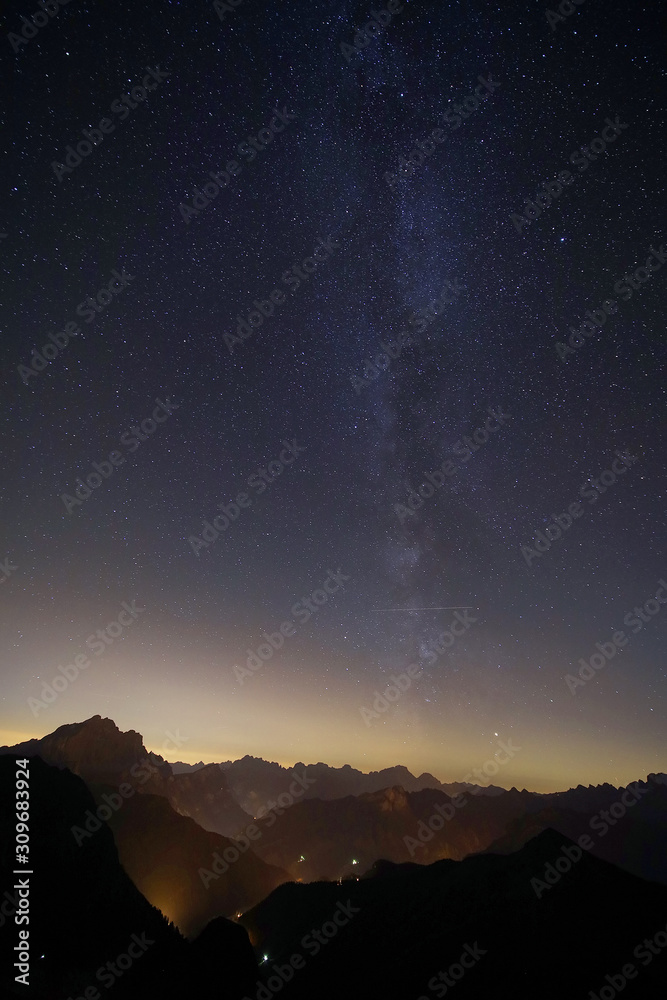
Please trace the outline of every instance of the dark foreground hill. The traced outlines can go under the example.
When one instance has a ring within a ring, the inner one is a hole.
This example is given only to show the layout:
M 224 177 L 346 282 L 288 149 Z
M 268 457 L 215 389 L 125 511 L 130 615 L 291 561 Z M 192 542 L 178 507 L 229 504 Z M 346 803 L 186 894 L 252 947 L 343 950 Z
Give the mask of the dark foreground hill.
M 49 766 L 37 757 L 29 760 L 30 808 L 30 866 L 20 866 L 30 872 L 29 923 L 16 926 L 15 915 L 21 904 L 15 885 L 29 876 L 12 874 L 17 865 L 15 843 L 15 757 L 4 756 L 0 758 L 0 870 L 2 901 L 0 912 L 0 996 L 45 1000 L 61 1000 L 96 995 L 114 1000 L 145 1000 L 150 997 L 172 1000 L 193 997 L 214 1000 L 239 1000 L 255 977 L 255 961 L 244 929 L 230 921 L 219 919 L 192 945 L 143 897 L 120 864 L 112 833 L 106 825 L 78 845 L 71 831 L 86 811 L 95 809 L 95 802 L 82 780 L 68 771 Z M 28 986 L 15 982 L 14 955 L 19 929 L 29 929 L 30 975 Z
M 259 955 L 268 957 L 260 966 L 261 977 L 247 997 L 268 1000 L 260 986 L 266 983 L 273 997 L 278 987 L 284 1000 L 338 1000 L 365 1000 L 369 997 L 423 1000 L 451 995 L 459 1000 L 495 997 L 505 1000 L 582 1000 L 602 994 L 605 999 L 618 995 L 609 981 L 621 986 L 624 1000 L 660 1000 L 667 985 L 667 888 L 640 879 L 595 858 L 552 829 L 546 830 L 511 856 L 484 855 L 425 866 L 381 863 L 365 878 L 341 883 L 286 884 L 242 918 Z M 624 984 L 622 968 L 631 962 L 635 975 Z

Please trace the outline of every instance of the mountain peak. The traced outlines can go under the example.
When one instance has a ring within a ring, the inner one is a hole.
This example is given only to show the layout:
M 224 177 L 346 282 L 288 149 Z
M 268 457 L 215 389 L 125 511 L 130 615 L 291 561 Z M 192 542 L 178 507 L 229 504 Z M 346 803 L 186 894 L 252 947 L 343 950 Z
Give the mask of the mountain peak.
M 40 756 L 50 763 L 59 767 L 66 767 L 88 780 L 104 780 L 141 762 L 147 757 L 147 751 L 143 744 L 143 736 L 132 730 L 123 733 L 112 719 L 96 715 L 82 722 L 62 725 L 53 732 L 37 740 L 32 740 L 8 749 L 13 753 L 26 753 Z

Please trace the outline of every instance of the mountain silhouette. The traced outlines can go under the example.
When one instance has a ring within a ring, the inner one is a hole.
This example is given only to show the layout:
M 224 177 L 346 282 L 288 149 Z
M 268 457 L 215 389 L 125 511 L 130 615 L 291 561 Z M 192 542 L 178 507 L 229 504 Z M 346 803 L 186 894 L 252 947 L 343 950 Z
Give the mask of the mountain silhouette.
M 64 726 L 40 740 L 32 740 L 12 748 L 0 747 L 0 755 L 38 753 L 48 764 L 72 771 L 84 779 L 96 801 L 88 811 L 81 809 L 73 822 L 77 832 L 74 843 L 81 845 L 97 838 L 106 821 L 112 831 L 123 868 L 147 899 L 170 917 L 187 937 L 198 933 L 213 916 L 229 917 L 263 899 L 275 886 L 289 878 L 287 873 L 266 863 L 250 849 L 243 852 L 234 864 L 224 865 L 224 851 L 234 851 L 234 841 L 202 827 L 218 825 L 233 829 L 253 822 L 227 791 L 224 774 L 215 765 L 192 774 L 173 776 L 168 764 L 145 749 L 141 735 L 133 731 L 122 733 L 111 720 L 96 716 L 84 722 Z M 212 870 L 217 855 L 223 860 L 216 864 L 220 872 Z M 211 879 L 202 878 L 202 870 L 211 872 Z M 199 822 L 187 815 L 191 810 Z
M 428 788 L 437 789 L 451 795 L 475 788 L 482 794 L 494 795 L 504 791 L 496 786 L 478 786 L 463 782 L 441 783 L 433 775 L 426 772 L 416 778 L 406 767 L 401 765 L 365 773 L 346 765 L 336 768 L 321 762 L 307 765 L 299 762 L 291 770 L 276 763 L 247 755 L 241 759 L 220 763 L 219 767 L 224 771 L 231 791 L 245 811 L 255 815 L 259 808 L 288 790 L 294 772 L 304 776 L 312 782 L 304 792 L 303 799 L 316 798 L 324 800 L 338 799 L 353 795 L 368 794 L 399 785 L 407 791 L 418 791 Z
M 641 795 L 623 816 L 618 804 L 623 804 L 623 790 L 606 785 L 586 789 L 580 788 L 547 796 L 548 806 L 512 820 L 503 835 L 488 846 L 487 851 L 495 853 L 512 853 L 542 830 L 551 827 L 575 840 L 583 833 L 593 833 L 591 853 L 641 877 L 667 885 L 667 786 L 662 775 L 651 774 L 645 780 L 632 783 Z
M 29 877 L 15 874 L 15 757 L 0 756 L 0 868 L 3 892 L 0 920 L 0 995 L 55 1000 L 84 996 L 85 989 L 96 988 L 101 996 L 126 1000 L 143 1000 L 151 995 L 176 1000 L 188 995 L 219 1000 L 238 1000 L 256 979 L 256 965 L 244 929 L 220 918 L 201 944 L 190 945 L 167 919 L 144 898 L 121 865 L 111 831 L 105 824 L 91 837 L 78 844 L 71 831 L 84 813 L 95 809 L 95 802 L 83 781 L 68 770 L 47 765 L 38 757 L 30 757 L 30 864 L 29 895 L 30 986 L 15 982 L 13 949 L 18 940 L 18 926 L 13 922 L 20 900 L 14 886 Z M 203 958 L 215 950 L 218 955 L 217 973 Z M 115 959 L 130 955 L 130 967 L 121 972 Z
M 431 788 L 408 794 L 401 786 L 325 802 L 315 799 L 297 802 L 278 816 L 255 846 L 257 853 L 266 860 L 288 870 L 293 878 L 307 881 L 319 879 L 337 879 L 353 873 L 353 860 L 359 865 L 356 874 L 365 870 L 379 858 L 400 862 L 413 860 L 422 864 L 445 858 L 459 859 L 484 849 L 496 838 L 502 835 L 510 821 L 525 814 L 531 793 L 514 791 L 498 797 L 489 797 L 464 794 L 457 799 Z M 429 819 L 435 829 L 428 827 Z
M 472 785 L 453 795 L 430 785 L 433 775 L 414 776 L 402 766 L 365 775 L 348 767 L 297 764 L 292 770 L 249 756 L 239 761 L 198 766 L 176 773 L 162 757 L 148 752 L 139 733 L 122 733 L 111 720 L 96 716 L 15 748 L 0 748 L 3 807 L 0 817 L 0 861 L 6 892 L 0 918 L 4 994 L 58 1000 L 83 996 L 86 988 L 99 983 L 98 972 L 139 939 L 152 942 L 113 985 L 114 997 L 183 996 L 257 1000 L 376 996 L 428 1000 L 457 987 L 456 997 L 602 997 L 599 991 L 618 987 L 621 966 L 634 962 L 638 981 L 623 984 L 624 1000 L 664 996 L 667 951 L 647 952 L 641 942 L 659 937 L 667 925 L 667 779 L 655 773 L 623 790 L 609 785 L 583 786 L 546 795 L 513 788 L 481 791 Z M 36 874 L 31 902 L 32 985 L 28 991 L 5 972 L 11 965 L 14 864 L 13 776 L 16 756 L 29 756 L 31 777 L 31 858 Z M 371 786 L 388 777 L 400 778 L 398 784 L 336 796 L 341 789 Z M 589 851 L 576 841 L 590 834 Z
M 118 785 L 128 781 L 140 794 L 145 792 L 165 796 L 177 812 L 192 817 L 205 829 L 229 836 L 251 821 L 251 817 L 242 809 L 229 791 L 224 772 L 214 764 L 194 771 L 175 775 L 163 758 L 146 750 L 141 735 L 133 731 L 121 732 L 112 720 L 97 715 L 83 722 L 65 725 L 39 740 L 31 740 L 12 747 L 1 747 L 0 752 L 21 755 L 38 754 L 47 763 L 67 768 L 80 776 L 92 787 L 99 785 Z
M 284 884 L 241 919 L 260 955 L 267 955 L 250 998 L 265 997 L 257 985 L 286 978 L 291 956 L 302 955 L 305 965 L 294 971 L 279 994 L 286 1000 L 383 997 L 421 999 L 450 994 L 436 974 L 454 969 L 450 985 L 457 1000 L 492 996 L 507 1000 L 558 1000 L 595 995 L 629 961 L 636 966 L 636 982 L 628 982 L 622 997 L 659 1000 L 667 983 L 667 951 L 645 963 L 632 955 L 645 938 L 652 939 L 667 925 L 667 888 L 638 878 L 590 855 L 558 832 L 548 828 L 512 855 L 479 855 L 460 861 L 442 861 L 429 865 L 378 863 L 366 877 L 341 883 Z M 558 864 L 565 870 L 551 886 L 544 880 L 547 866 Z M 353 912 L 348 924 L 336 928 L 334 917 L 341 905 Z M 462 954 L 471 966 L 468 971 L 460 963 Z M 580 859 L 568 863 L 566 848 L 572 857 Z

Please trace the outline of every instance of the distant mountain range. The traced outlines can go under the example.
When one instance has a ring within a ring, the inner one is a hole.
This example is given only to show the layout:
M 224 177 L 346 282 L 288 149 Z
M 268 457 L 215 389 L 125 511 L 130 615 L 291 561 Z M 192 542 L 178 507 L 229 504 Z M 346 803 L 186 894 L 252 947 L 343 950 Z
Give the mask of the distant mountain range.
M 432 774 L 426 772 L 416 777 L 403 765 L 365 773 L 346 765 L 336 768 L 321 762 L 314 764 L 297 763 L 291 770 L 276 763 L 246 755 L 243 759 L 223 762 L 218 765 L 225 773 L 229 787 L 236 799 L 248 813 L 255 815 L 260 807 L 287 790 L 295 772 L 303 774 L 314 783 L 308 786 L 304 797 L 328 800 L 373 793 L 389 787 L 400 786 L 411 793 L 425 789 L 437 789 L 451 796 L 466 790 L 476 789 L 478 794 L 494 796 L 503 792 L 502 788 L 492 785 L 481 786 L 463 782 L 440 783 Z M 199 764 L 189 765 L 178 762 L 171 765 L 173 773 L 191 773 L 209 765 Z
M 460 860 L 467 855 L 481 851 L 504 833 L 509 823 L 526 814 L 531 800 L 530 793 L 513 790 L 493 798 L 464 794 L 455 799 L 433 788 L 410 793 L 397 786 L 372 793 L 330 801 L 312 800 L 297 803 L 285 811 L 264 834 L 254 848 L 262 858 L 288 870 L 293 878 L 308 881 L 323 879 L 335 880 L 364 872 L 379 858 L 399 862 L 414 861 L 423 865 L 444 858 Z M 461 802 L 458 809 L 451 802 Z

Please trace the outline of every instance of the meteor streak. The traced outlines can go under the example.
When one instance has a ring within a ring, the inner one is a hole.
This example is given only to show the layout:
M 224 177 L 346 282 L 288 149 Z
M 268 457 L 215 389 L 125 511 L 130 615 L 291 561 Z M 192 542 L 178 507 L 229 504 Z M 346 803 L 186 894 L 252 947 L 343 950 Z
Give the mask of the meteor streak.
M 453 606 L 451 607 L 441 607 L 419 608 L 400 608 L 378 609 L 371 609 L 376 612 L 393 611 L 420 611 L 443 610 L 475 610 L 475 608 L 471 606 Z

